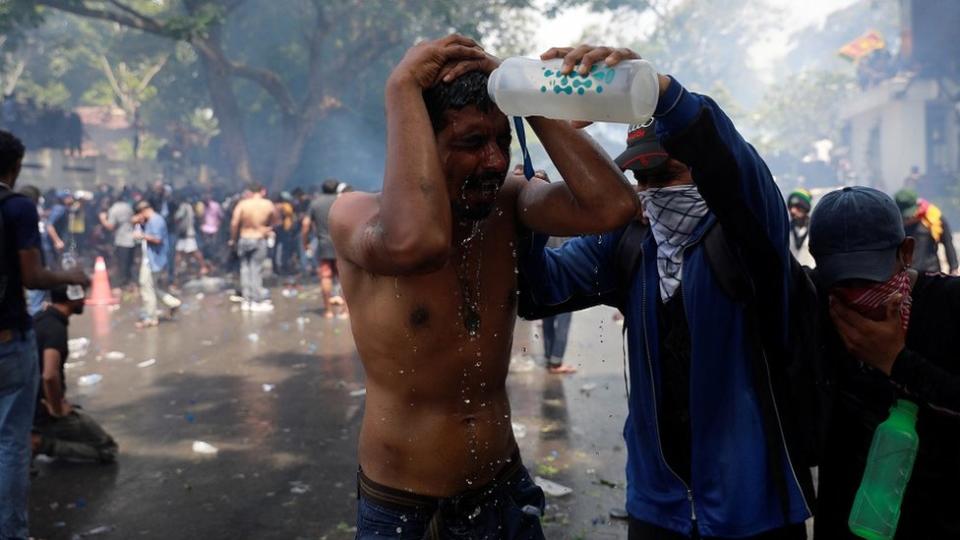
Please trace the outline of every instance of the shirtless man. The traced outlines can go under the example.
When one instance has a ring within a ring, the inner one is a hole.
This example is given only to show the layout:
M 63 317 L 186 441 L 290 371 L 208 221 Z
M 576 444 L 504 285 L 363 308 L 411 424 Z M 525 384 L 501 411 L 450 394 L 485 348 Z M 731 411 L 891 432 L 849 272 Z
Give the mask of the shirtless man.
M 229 245 L 236 247 L 240 262 L 240 273 L 243 302 L 241 307 L 243 311 L 262 312 L 273 311 L 274 307 L 263 295 L 262 268 L 268 253 L 268 238 L 273 234 L 273 227 L 279 222 L 274 204 L 266 196 L 266 189 L 256 183 L 248 188 L 249 196 L 237 204 L 232 215 Z
M 507 177 L 511 135 L 510 124 L 486 94 L 487 73 L 498 64 L 469 39 L 451 36 L 412 47 L 391 75 L 386 85 L 387 155 L 382 193 L 346 193 L 331 209 L 330 224 L 356 343 L 367 375 L 366 405 L 360 440 L 358 538 L 543 538 L 538 516 L 544 505 L 543 495 L 520 463 L 505 386 L 516 314 L 516 254 L 525 228 L 566 236 L 609 230 L 627 223 L 636 212 L 637 198 L 614 163 L 584 134 L 564 122 L 533 118 L 528 119 L 567 183 Z

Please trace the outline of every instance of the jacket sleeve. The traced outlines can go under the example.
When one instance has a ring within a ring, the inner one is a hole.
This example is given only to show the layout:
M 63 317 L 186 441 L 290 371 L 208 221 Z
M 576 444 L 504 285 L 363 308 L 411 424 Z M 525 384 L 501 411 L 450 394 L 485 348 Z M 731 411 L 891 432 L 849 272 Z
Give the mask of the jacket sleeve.
M 892 382 L 906 392 L 922 401 L 935 410 L 960 417 L 960 376 L 952 374 L 926 359 L 919 353 L 905 348 L 898 356 L 895 362 L 890 376 Z
M 728 117 L 711 98 L 689 92 L 673 79 L 659 102 L 656 113 L 658 135 L 670 155 L 690 166 L 693 179 L 709 207 L 722 225 L 732 244 L 738 247 L 753 279 L 762 280 L 764 274 L 775 274 L 779 280 L 789 265 L 789 222 L 782 196 L 767 166 L 753 147 L 744 140 Z
M 570 239 L 558 248 L 545 247 L 549 237 L 535 233 L 529 245 L 520 255 L 518 262 L 520 295 L 518 313 L 524 319 L 534 319 L 574 311 L 602 304 L 613 304 L 617 290 L 616 271 L 613 264 L 614 252 L 622 231 L 618 232 L 587 236 Z
M 950 272 L 955 272 L 958 268 L 958 260 L 953 237 L 952 231 L 949 224 L 945 218 L 941 218 L 943 233 L 941 240 L 944 246 Z

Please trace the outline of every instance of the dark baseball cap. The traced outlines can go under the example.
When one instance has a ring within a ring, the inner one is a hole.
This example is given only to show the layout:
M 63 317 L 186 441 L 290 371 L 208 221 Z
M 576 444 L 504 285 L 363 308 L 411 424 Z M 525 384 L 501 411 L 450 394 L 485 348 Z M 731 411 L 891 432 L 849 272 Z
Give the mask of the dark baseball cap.
M 614 160 L 621 170 L 647 170 L 655 168 L 666 162 L 670 158 L 656 136 L 656 122 L 652 117 L 647 123 L 631 125 L 628 130 L 626 150 Z
M 880 282 L 887 281 L 893 274 L 896 267 L 899 246 L 904 242 L 905 234 L 900 211 L 894 201 L 886 194 L 873 188 L 857 186 L 844 188 L 825 195 L 813 211 L 810 224 L 810 251 L 817 263 L 817 276 L 821 284 L 828 288 L 843 280 L 858 279 Z

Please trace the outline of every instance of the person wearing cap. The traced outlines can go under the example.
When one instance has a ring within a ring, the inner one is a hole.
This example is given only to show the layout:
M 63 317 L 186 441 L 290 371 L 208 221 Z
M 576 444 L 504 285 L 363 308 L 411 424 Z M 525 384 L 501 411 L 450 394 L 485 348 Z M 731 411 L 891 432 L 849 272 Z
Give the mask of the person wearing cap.
M 791 220 L 790 233 L 790 251 L 800 264 L 811 268 L 815 266 L 815 262 L 810 253 L 808 240 L 809 234 L 809 217 L 812 206 L 813 195 L 805 189 L 799 188 L 791 192 L 787 199 L 787 205 Z
M 67 246 L 67 242 L 71 240 L 69 224 L 69 209 L 74 205 L 74 195 L 68 190 L 59 190 L 57 193 L 57 202 L 51 209 L 50 214 L 47 220 L 47 233 L 50 239 L 52 245 L 57 255 L 61 254 Z M 53 268 L 59 268 L 60 261 L 56 259 L 47 262 Z
M 143 319 L 136 325 L 141 328 L 158 326 L 158 298 L 170 311 L 170 316 L 181 305 L 181 301 L 172 295 L 159 289 L 158 281 L 169 264 L 169 251 L 167 246 L 170 242 L 167 226 L 164 219 L 147 200 L 142 200 L 135 205 L 136 215 L 133 222 L 141 226 L 134 232 L 134 239 L 142 243 L 142 255 L 139 276 L 139 286 L 143 307 Z
M 942 271 L 939 249 L 940 244 L 944 247 L 949 273 L 957 276 L 958 268 L 958 260 L 951 229 L 940 208 L 926 200 L 918 197 L 917 192 L 910 189 L 902 189 L 895 194 L 894 198 L 901 213 L 906 234 L 915 239 L 914 266 L 918 271 L 938 273 Z
M 536 236 L 530 248 L 523 251 L 519 267 L 523 281 L 519 313 L 529 319 L 606 303 L 622 311 L 628 352 L 628 417 L 624 431 L 627 449 L 626 498 L 630 538 L 659 539 L 707 538 L 806 539 L 805 520 L 811 515 L 813 487 L 808 466 L 797 452 L 781 386 L 752 375 L 759 369 L 782 371 L 787 348 L 790 281 L 789 219 L 782 196 L 763 160 L 711 98 L 689 92 L 672 77 L 660 75 L 660 95 L 653 121 L 630 127 L 626 150 L 615 160 L 621 169 L 633 172 L 649 229 L 633 224 L 604 235 L 574 238 L 558 249 L 545 248 L 545 237 Z M 704 239 L 719 233 L 740 255 L 740 262 L 756 289 L 753 303 L 761 328 L 752 332 L 745 308 L 725 293 L 708 258 Z M 576 49 L 552 49 L 543 58 L 564 58 L 564 70 L 587 72 L 594 63 L 604 62 L 609 66 L 638 55 L 626 49 L 583 46 Z M 636 246 L 637 258 L 624 259 L 627 246 Z
M 915 240 L 905 234 L 898 205 L 886 194 L 868 187 L 850 187 L 825 195 L 811 216 L 810 249 L 817 262 L 816 280 L 832 325 L 825 344 L 828 364 L 837 370 L 837 392 L 819 473 L 819 496 L 815 527 L 816 538 L 854 539 L 846 524 L 860 482 L 875 429 L 898 398 L 907 398 L 920 406 L 917 424 L 919 450 L 903 502 L 896 539 L 960 538 L 960 515 L 956 511 L 956 490 L 960 483 L 960 388 L 960 277 L 924 273 L 913 267 Z
M 84 313 L 84 298 L 72 299 L 68 296 L 67 287 L 63 286 L 51 290 L 51 304 L 34 319 L 41 382 L 36 398 L 36 411 L 33 423 L 33 435 L 36 453 L 56 458 L 111 463 L 115 461 L 118 447 L 113 438 L 93 419 L 83 410 L 66 399 L 66 382 L 64 365 L 68 358 L 69 318 Z

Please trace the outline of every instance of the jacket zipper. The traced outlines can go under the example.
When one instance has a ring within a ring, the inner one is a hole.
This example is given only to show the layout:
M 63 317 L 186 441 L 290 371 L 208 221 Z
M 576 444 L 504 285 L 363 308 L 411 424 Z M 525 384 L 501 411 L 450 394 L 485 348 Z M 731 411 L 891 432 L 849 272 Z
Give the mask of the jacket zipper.
M 781 441 L 791 474 L 794 480 L 796 486 L 801 495 L 801 499 L 809 516 L 813 515 L 802 489 L 794 467 L 790 453 L 783 430 L 782 424 L 775 394 L 773 390 L 770 374 L 770 367 L 766 353 L 765 348 L 761 346 L 760 348 L 761 354 L 766 370 L 767 387 L 774 407 L 774 411 Z
M 654 381 L 654 376 L 648 338 L 646 315 L 647 290 L 646 285 L 646 274 L 645 267 L 641 269 L 641 283 L 642 287 L 641 304 L 641 321 L 651 387 L 652 403 L 654 412 L 656 433 L 657 437 L 657 446 L 662 461 L 666 467 L 683 486 L 686 490 L 687 499 L 690 505 L 690 518 L 695 529 L 697 520 L 696 511 L 696 505 L 692 490 L 685 480 L 676 473 L 667 461 L 663 452 L 659 427 L 658 407 L 656 401 L 656 387 Z M 643 246 L 641 246 L 641 261 L 645 261 L 645 255 Z

